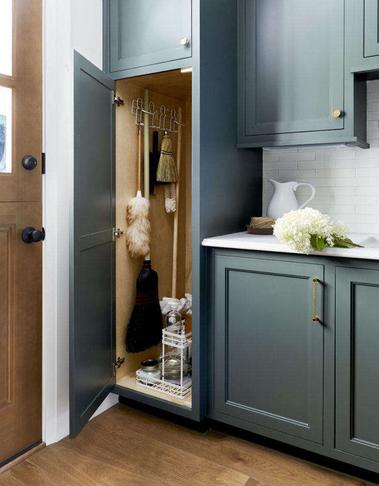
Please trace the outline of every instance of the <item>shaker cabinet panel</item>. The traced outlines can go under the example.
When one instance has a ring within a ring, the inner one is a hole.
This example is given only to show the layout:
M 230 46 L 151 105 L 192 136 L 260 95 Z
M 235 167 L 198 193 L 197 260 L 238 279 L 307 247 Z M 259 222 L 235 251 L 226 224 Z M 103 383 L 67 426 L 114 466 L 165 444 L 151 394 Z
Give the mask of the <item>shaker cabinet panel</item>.
M 192 32 L 191 5 L 191 0 L 111 0 L 109 6 L 109 36 L 110 72 L 123 71 L 142 67 L 191 57 L 191 36 Z
M 379 0 L 364 0 L 364 56 L 366 57 L 379 56 Z
M 344 268 L 336 268 L 336 327 L 337 331 L 336 354 L 336 446 L 339 450 L 379 462 L 379 353 L 379 270 Z
M 215 258 L 214 371 L 215 389 L 214 406 L 217 413 L 238 419 L 252 426 L 256 425 L 317 443 L 323 443 L 323 324 L 312 320 L 316 312 L 322 321 L 323 309 L 323 288 L 324 270 L 322 265 L 248 258 L 216 254 Z
M 240 109 L 239 138 L 241 143 L 248 140 L 259 145 L 269 145 L 276 142 L 302 143 L 301 133 L 342 130 L 344 125 L 344 0 L 288 0 L 284 1 L 272 0 L 241 0 L 240 5 L 239 21 L 240 31 L 240 70 L 239 105 Z

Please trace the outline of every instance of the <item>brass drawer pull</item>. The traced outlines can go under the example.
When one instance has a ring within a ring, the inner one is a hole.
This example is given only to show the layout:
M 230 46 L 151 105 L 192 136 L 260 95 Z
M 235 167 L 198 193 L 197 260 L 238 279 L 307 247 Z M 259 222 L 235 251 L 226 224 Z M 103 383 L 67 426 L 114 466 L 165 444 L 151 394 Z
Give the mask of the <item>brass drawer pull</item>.
M 318 314 L 317 309 L 317 284 L 322 282 L 316 277 L 315 276 L 312 280 L 313 294 L 313 302 L 312 321 L 315 322 L 321 322 L 321 320 Z

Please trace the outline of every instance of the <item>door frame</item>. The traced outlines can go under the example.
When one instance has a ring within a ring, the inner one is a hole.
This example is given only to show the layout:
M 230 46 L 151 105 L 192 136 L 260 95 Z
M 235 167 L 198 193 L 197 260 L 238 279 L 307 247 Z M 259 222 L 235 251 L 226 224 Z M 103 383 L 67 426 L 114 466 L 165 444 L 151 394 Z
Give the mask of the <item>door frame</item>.
M 91 9 L 92 22 L 88 22 L 84 25 L 73 25 L 81 10 L 81 2 L 62 2 L 58 0 L 44 0 L 43 10 L 43 150 L 46 154 L 46 173 L 43 179 L 43 223 L 47 233 L 43 251 L 43 440 L 48 445 L 56 442 L 69 435 L 69 358 L 68 339 L 69 317 L 69 205 L 72 192 L 73 147 L 73 51 L 74 47 L 98 67 L 102 68 L 102 6 L 100 2 Z M 118 397 L 111 393 L 95 414 L 100 413 L 118 402 Z M 73 37 L 66 34 L 73 30 Z

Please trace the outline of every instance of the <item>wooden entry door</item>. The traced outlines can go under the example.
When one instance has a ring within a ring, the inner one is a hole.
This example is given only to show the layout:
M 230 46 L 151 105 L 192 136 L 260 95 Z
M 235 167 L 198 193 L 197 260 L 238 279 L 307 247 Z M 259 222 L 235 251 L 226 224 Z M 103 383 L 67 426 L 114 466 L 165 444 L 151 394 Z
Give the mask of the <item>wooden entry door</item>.
M 42 361 L 41 357 L 42 345 L 42 242 L 24 243 L 21 236 L 24 229 L 29 226 L 41 231 L 42 220 L 41 201 L 42 78 L 42 0 L 1 0 L 0 5 L 0 307 L 0 465 L 40 442 L 42 435 Z M 22 161 L 27 154 L 35 157 L 27 160 L 24 168 Z M 41 236 L 37 231 L 33 237 Z

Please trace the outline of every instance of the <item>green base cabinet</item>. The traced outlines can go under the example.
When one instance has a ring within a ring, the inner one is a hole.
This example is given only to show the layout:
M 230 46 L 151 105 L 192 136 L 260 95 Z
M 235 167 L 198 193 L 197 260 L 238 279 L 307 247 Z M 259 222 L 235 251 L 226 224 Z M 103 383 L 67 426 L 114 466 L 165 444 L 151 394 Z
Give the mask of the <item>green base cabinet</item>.
M 216 256 L 215 300 L 219 303 L 215 311 L 215 367 L 218 371 L 215 377 L 215 407 L 223 413 L 287 434 L 322 444 L 323 368 L 323 327 L 321 323 L 312 321 L 314 311 L 322 318 L 322 288 L 324 277 L 323 265 L 274 261 L 222 256 Z M 317 309 L 313 309 L 313 289 L 317 293 L 316 302 Z
M 210 340 L 210 393 L 208 415 L 212 419 L 378 473 L 379 467 L 379 262 L 364 261 L 246 251 L 214 249 L 211 253 L 212 301 Z
M 362 86 L 356 83 L 353 75 L 345 69 L 345 0 L 288 0 L 279 2 L 275 0 L 240 0 L 239 8 L 239 147 L 259 147 L 335 143 L 343 143 L 366 146 L 365 124 L 360 112 L 364 113 L 366 104 L 361 102 L 360 90 Z
M 374 461 L 379 461 L 379 271 L 347 268 L 337 268 L 336 275 L 336 330 L 337 334 L 336 351 L 336 448 L 349 453 L 368 458 Z

